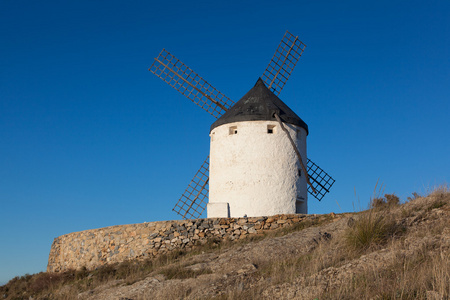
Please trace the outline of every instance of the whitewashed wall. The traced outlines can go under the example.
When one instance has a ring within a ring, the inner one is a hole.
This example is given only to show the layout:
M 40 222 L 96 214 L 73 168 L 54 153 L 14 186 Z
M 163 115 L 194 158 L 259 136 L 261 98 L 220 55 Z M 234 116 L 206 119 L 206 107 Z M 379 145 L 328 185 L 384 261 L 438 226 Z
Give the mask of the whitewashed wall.
M 208 218 L 217 217 L 269 216 L 279 214 L 307 213 L 307 194 L 305 174 L 298 176 L 298 172 L 301 168 L 296 155 L 286 135 L 281 129 L 276 121 L 248 121 L 225 124 L 215 128 L 211 132 L 209 197 L 208 212 Z M 284 124 L 296 143 L 306 167 L 306 130 L 300 127 L 288 124 Z M 304 198 L 304 203 L 296 208 L 296 201 L 298 197 Z M 274 133 L 268 135 L 267 131 L 268 125 L 274 126 Z M 235 126 L 238 134 L 229 131 Z M 228 203 L 228 212 L 225 207 L 224 203 Z

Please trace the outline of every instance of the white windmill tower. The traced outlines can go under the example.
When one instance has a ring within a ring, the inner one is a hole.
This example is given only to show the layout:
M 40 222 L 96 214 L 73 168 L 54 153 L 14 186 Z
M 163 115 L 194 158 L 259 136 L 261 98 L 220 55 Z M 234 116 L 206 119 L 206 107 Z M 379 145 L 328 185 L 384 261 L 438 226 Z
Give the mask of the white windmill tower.
M 298 38 L 286 31 L 271 61 L 262 76 L 250 91 L 236 103 L 217 90 L 189 68 L 164 49 L 156 59 L 149 70 L 218 119 L 210 127 L 211 146 L 210 153 L 173 209 L 184 218 L 198 218 L 208 206 L 208 217 L 224 217 L 265 216 L 278 214 L 307 213 L 307 191 L 320 201 L 333 185 L 334 179 L 306 157 L 306 138 L 309 126 L 278 98 L 278 96 L 306 46 Z
M 280 214 L 307 213 L 307 186 L 306 177 L 303 172 L 294 148 L 298 149 L 303 165 L 306 165 L 306 138 L 308 131 L 307 125 L 272 92 L 267 88 L 262 80 L 258 79 L 256 85 L 239 101 L 215 122 L 211 126 L 209 201 L 207 207 L 208 217 L 223 217 L 262 216 Z M 284 132 L 282 128 L 288 131 L 288 135 Z M 291 146 L 292 138 L 295 148 Z M 277 122 L 277 116 L 282 123 Z

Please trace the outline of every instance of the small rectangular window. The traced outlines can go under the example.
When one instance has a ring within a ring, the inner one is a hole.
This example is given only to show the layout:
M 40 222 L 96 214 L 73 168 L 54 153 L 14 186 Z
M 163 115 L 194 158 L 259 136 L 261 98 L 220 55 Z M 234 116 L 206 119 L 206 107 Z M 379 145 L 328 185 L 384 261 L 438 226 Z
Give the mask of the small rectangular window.
M 229 135 L 237 134 L 237 126 L 232 126 L 230 127 L 229 128 Z
M 277 126 L 273 125 L 267 125 L 267 132 L 268 134 L 272 134 L 275 133 L 275 127 Z
M 301 169 L 298 169 L 298 176 L 301 177 Z

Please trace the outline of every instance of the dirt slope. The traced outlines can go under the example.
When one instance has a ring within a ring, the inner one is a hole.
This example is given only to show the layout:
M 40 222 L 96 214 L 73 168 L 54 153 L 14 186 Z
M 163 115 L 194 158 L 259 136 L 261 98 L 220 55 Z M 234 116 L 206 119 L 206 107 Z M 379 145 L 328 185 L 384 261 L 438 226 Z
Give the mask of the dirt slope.
M 213 247 L 196 254 L 185 255 L 154 268 L 148 273 L 136 279 L 108 280 L 94 288 L 83 287 L 75 280 L 54 288 L 31 299 L 184 299 L 377 299 L 448 299 L 450 292 L 450 192 L 445 188 L 436 191 L 425 197 L 418 197 L 402 205 L 385 203 L 385 198 L 377 208 L 357 214 L 326 215 L 319 224 L 284 232 L 257 240 Z M 14 299 L 7 295 L 6 299 Z
M 361 215 L 352 215 L 337 216 L 330 222 L 317 227 L 311 227 L 284 235 L 225 249 L 217 252 L 200 254 L 174 263 L 193 270 L 209 270 L 211 274 L 204 274 L 194 278 L 168 280 L 157 270 L 144 279 L 129 286 L 119 284 L 115 287 L 104 287 L 80 294 L 78 299 L 118 299 L 122 298 L 135 299 L 175 299 L 183 297 L 190 299 L 222 297 L 231 299 L 238 298 L 290 299 L 312 299 L 331 294 L 342 299 L 350 290 L 341 286 L 351 284 L 359 275 L 376 274 L 380 276 L 391 276 L 388 270 L 398 270 L 397 277 L 406 276 L 400 271 L 416 260 L 438 259 L 434 256 L 441 257 L 440 263 L 449 263 L 450 227 L 449 195 L 438 194 L 416 200 L 397 207 L 381 209 L 381 214 L 391 216 L 391 222 L 402 229 L 386 241 L 384 245 L 373 245 L 369 249 L 356 251 L 350 250 L 346 244 L 342 245 L 351 223 L 357 222 Z M 411 294 L 406 288 L 399 285 L 397 294 L 401 297 L 406 298 L 423 296 L 428 299 L 443 299 L 449 295 L 449 283 L 441 282 L 441 286 L 430 286 L 428 290 L 417 290 Z M 303 266 L 295 260 L 307 257 L 317 261 L 303 263 L 307 271 L 297 270 Z M 448 272 L 441 279 L 450 278 Z M 439 276 L 431 270 L 430 276 Z M 378 292 L 382 292 L 383 287 L 379 285 Z M 285 266 L 295 262 L 296 266 Z

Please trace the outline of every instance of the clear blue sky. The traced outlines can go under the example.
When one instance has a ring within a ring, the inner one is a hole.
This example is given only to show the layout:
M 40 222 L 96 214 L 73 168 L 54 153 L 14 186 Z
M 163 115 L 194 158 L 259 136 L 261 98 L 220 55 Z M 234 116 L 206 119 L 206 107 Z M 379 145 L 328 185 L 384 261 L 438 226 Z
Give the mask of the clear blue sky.
M 179 217 L 170 211 L 209 151 L 209 126 L 215 119 L 146 70 L 162 48 L 166 48 L 230 98 L 238 100 L 251 88 L 264 70 L 286 29 L 299 37 L 308 46 L 280 96 L 309 126 L 308 155 L 336 179 L 332 192 L 320 203 L 311 197 L 309 206 L 311 213 L 344 212 L 366 207 L 378 179 L 385 185 L 385 193 L 396 193 L 403 200 L 413 192 L 424 193 L 435 185 L 449 183 L 450 154 L 450 1 L 394 1 L 202 1 L 200 1 L 0 1 L 0 282 L 4 283 L 15 276 L 45 270 L 51 243 L 55 237 L 71 232 L 114 225 L 174 219 Z

